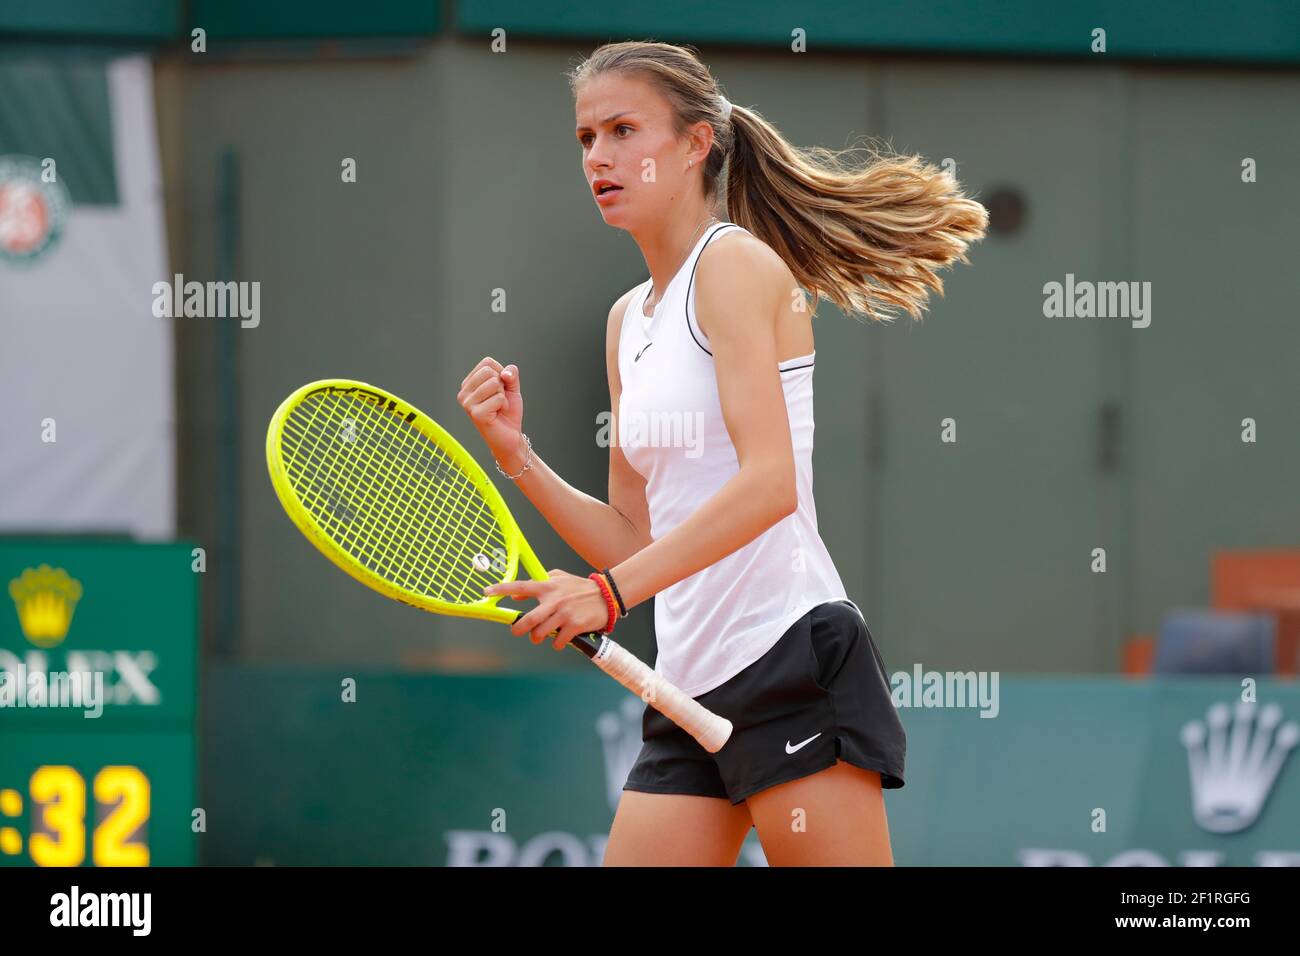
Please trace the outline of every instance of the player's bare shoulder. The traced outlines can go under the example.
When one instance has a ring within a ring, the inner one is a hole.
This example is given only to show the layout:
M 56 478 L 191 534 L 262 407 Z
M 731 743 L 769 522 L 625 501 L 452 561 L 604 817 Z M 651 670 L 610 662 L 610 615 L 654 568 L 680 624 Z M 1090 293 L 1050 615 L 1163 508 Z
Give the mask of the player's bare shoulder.
M 769 245 L 744 230 L 732 230 L 710 242 L 700 255 L 695 275 L 697 312 L 703 330 L 708 334 L 705 316 L 713 312 L 710 303 L 722 306 L 735 299 L 742 290 L 746 299 L 760 302 L 762 312 L 775 318 L 779 310 L 789 302 L 797 283 L 790 269 Z

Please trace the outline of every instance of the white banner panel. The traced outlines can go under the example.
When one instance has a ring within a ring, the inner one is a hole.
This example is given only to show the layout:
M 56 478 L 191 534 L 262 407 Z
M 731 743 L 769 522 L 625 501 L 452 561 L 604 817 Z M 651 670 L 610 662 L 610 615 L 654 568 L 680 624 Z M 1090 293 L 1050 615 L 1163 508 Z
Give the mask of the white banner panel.
M 175 478 L 173 372 L 173 320 L 152 315 L 152 285 L 168 277 L 163 200 L 154 115 L 151 64 L 144 55 L 88 61 L 58 54 L 17 54 L 0 64 L 4 104 L 0 106 L 0 532 L 128 532 L 146 540 L 173 537 L 175 530 Z

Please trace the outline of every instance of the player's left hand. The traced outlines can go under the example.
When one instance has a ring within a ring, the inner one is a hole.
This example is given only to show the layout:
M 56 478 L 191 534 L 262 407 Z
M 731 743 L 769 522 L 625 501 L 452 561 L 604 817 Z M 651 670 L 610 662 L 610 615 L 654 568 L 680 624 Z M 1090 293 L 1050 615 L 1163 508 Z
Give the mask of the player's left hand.
M 608 622 L 608 609 L 600 587 L 594 580 L 554 569 L 548 571 L 549 579 L 545 581 L 514 581 L 489 586 L 484 589 L 485 595 L 506 594 L 513 599 L 535 598 L 539 604 L 511 626 L 512 633 L 519 637 L 527 633 L 534 644 L 539 644 L 554 632 L 553 648 L 560 651 L 575 636 L 586 633 L 602 631 Z

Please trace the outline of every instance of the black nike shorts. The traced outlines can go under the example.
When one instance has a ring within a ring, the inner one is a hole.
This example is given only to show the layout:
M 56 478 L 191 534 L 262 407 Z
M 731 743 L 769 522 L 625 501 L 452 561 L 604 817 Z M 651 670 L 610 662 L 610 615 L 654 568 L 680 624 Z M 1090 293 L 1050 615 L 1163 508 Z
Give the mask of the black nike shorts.
M 765 655 L 723 684 L 694 699 L 734 724 L 732 736 L 717 754 L 709 754 L 697 741 L 649 705 L 642 716 L 643 746 L 623 789 L 727 798 L 734 805 L 767 788 L 818 772 L 842 761 L 880 774 L 883 789 L 902 788 L 907 736 L 892 701 L 884 662 L 860 613 L 851 602 L 839 601 L 819 605 L 790 627 Z

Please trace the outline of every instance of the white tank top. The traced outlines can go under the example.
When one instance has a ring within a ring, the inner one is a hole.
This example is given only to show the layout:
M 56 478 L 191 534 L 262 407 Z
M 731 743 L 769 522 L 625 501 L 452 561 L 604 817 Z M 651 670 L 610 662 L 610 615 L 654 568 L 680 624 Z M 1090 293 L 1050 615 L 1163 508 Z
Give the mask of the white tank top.
M 693 698 L 717 687 L 763 656 L 796 620 L 821 603 L 847 599 L 843 584 L 818 532 L 813 490 L 813 353 L 778 363 L 792 436 L 798 491 L 798 509 L 732 554 L 655 595 L 656 670 Z M 618 354 L 621 389 L 616 438 L 632 468 L 645 478 L 651 537 L 657 540 L 676 528 L 739 471 L 738 458 L 723 418 L 712 353 L 694 315 L 694 280 L 698 259 L 709 242 L 739 226 L 725 222 L 706 230 L 671 282 L 651 318 L 643 313 L 654 280 L 647 280 L 631 298 L 621 326 Z

